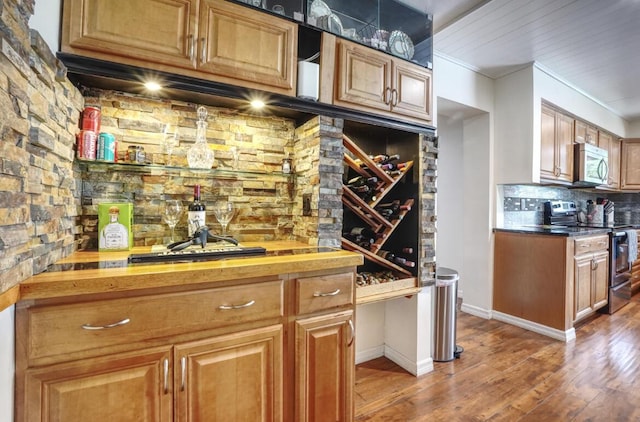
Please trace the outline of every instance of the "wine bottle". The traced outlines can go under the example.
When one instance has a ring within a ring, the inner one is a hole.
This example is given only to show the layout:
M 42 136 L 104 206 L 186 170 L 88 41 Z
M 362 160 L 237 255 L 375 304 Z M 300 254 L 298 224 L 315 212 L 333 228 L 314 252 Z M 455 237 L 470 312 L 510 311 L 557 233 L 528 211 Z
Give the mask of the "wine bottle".
M 350 234 L 355 236 L 356 235 L 360 235 L 365 237 L 374 239 L 378 238 L 378 234 L 370 228 L 366 227 L 353 227 L 347 232 Z
M 414 248 L 412 247 L 404 247 L 401 249 L 402 253 L 407 254 L 413 254 L 414 250 Z
M 360 235 L 354 235 L 350 233 L 346 232 L 348 233 L 343 233 L 343 237 L 344 237 L 348 240 L 365 249 L 370 249 L 372 244 L 374 243 L 374 239 L 372 238 L 368 238 L 364 236 Z
M 206 208 L 205 204 L 201 202 L 200 185 L 194 185 L 194 200 L 188 206 L 188 236 L 192 237 L 197 229 L 206 225 Z
M 409 266 L 411 265 L 412 261 L 409 261 L 405 258 L 397 256 L 397 255 L 390 251 L 384 250 L 380 250 L 376 252 L 377 255 L 389 261 L 400 264 L 404 265 Z M 415 263 L 413 263 L 413 266 L 415 266 Z M 409 263 L 411 264 L 406 264 Z
M 380 164 L 386 164 L 394 161 L 399 160 L 400 156 L 397 154 L 392 154 L 394 155 L 386 156 L 387 157 L 378 163 Z

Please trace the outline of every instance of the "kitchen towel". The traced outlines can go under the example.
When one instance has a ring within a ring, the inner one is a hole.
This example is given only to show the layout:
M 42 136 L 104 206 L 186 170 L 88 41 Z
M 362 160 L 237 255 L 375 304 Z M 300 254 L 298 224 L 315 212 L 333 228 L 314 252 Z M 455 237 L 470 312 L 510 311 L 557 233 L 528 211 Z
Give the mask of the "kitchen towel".
M 630 230 L 624 230 L 627 235 L 628 245 L 628 250 L 629 258 L 628 256 L 629 263 L 633 263 L 638 257 L 638 242 L 637 231 L 634 229 Z

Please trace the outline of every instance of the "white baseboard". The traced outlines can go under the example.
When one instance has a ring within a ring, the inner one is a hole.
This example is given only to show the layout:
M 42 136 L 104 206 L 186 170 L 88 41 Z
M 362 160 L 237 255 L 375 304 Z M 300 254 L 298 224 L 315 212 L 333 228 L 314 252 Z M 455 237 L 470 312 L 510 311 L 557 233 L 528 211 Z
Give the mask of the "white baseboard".
M 430 357 L 421 362 L 414 362 L 392 348 L 388 346 L 382 345 L 367 350 L 361 351 L 356 354 L 355 363 L 358 364 L 384 356 L 386 357 L 416 377 L 433 371 L 433 361 Z
M 466 304 L 463 302 L 461 306 L 460 310 L 464 312 L 484 319 L 491 319 L 492 317 L 492 312 L 489 310 L 471 305 Z
M 358 364 L 384 356 L 385 356 L 385 345 L 380 345 L 369 349 L 357 352 L 355 358 L 355 363 Z
M 562 341 L 567 342 L 575 340 L 576 336 L 574 327 L 564 331 L 556 329 L 517 317 L 499 312 L 494 310 L 492 313 L 492 318 L 513 325 Z
M 415 376 L 419 376 L 430 372 L 434 369 L 433 365 L 433 361 L 431 357 L 420 362 L 415 362 L 405 356 L 394 349 L 390 347 L 385 345 L 384 353 L 385 357 L 386 357 L 404 369 L 408 372 Z

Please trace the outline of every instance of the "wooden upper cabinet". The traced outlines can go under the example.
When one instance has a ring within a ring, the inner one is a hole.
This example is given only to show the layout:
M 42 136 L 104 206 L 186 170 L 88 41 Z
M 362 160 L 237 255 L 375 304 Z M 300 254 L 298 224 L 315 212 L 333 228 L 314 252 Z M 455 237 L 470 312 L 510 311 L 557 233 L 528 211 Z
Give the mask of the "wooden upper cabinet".
M 583 121 L 576 119 L 574 125 L 574 143 L 586 143 L 597 146 L 598 142 L 598 130 L 594 127 Z
M 551 108 L 543 105 L 541 116 L 541 150 L 540 173 L 540 179 L 566 182 L 571 183 L 573 180 L 573 131 L 574 119 Z
M 343 39 L 336 39 L 335 91 L 333 100 L 334 104 L 364 111 L 374 111 L 389 117 L 403 117 L 422 122 L 432 120 L 431 70 L 395 58 L 391 56 Z
M 295 69 L 297 62 L 297 24 L 224 1 L 216 0 L 203 0 L 200 13 L 198 47 L 198 69 L 226 78 L 229 83 L 239 79 L 256 84 L 256 89 L 264 84 L 277 89 L 282 93 L 294 95 L 296 86 Z
M 608 163 L 609 167 L 608 176 L 606 187 L 610 189 L 614 189 L 616 190 L 620 189 L 620 177 L 621 145 L 621 141 L 616 138 L 612 135 L 606 132 L 598 131 L 598 145 L 599 147 L 608 151 Z
M 195 28 L 198 5 L 198 0 L 144 0 L 140 1 L 120 0 L 64 0 L 61 50 L 64 52 L 95 57 L 100 59 L 111 60 L 115 57 L 124 57 L 136 60 L 191 68 L 194 64 L 191 51 Z
M 640 139 L 626 139 L 622 141 L 621 179 L 621 188 L 624 190 L 640 190 Z
M 70 53 L 145 68 L 179 74 L 288 95 L 295 95 L 297 52 L 297 24 L 256 10 L 221 0 L 65 0 L 62 33 L 62 52 Z

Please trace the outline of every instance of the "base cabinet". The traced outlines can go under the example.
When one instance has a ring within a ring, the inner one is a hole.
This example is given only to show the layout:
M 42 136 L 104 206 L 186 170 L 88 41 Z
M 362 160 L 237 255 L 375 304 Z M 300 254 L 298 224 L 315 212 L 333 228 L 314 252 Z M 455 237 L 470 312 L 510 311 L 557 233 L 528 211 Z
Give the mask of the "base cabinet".
M 579 321 L 590 315 L 608 303 L 608 252 L 606 251 L 588 256 L 575 256 L 575 309 L 574 320 Z
M 133 296 L 122 293 L 112 293 L 93 298 L 68 297 L 17 303 L 16 315 L 16 421 L 66 422 L 71 421 L 256 421 L 269 422 L 292 421 L 349 421 L 353 420 L 354 354 L 354 267 L 334 272 L 327 270 L 259 279 L 228 281 L 223 286 L 159 292 L 149 291 Z
M 51 422 L 80 421 L 173 421 L 173 398 L 169 375 L 171 370 L 171 347 L 162 347 L 117 355 L 91 358 L 34 369 L 27 370 L 25 374 L 24 406 L 16 408 L 17 420 Z M 17 397 L 22 394 L 18 389 Z
M 352 394 L 354 381 L 354 336 L 353 311 L 303 319 L 296 321 L 296 360 L 297 364 L 296 379 L 296 421 L 353 421 L 353 398 Z

